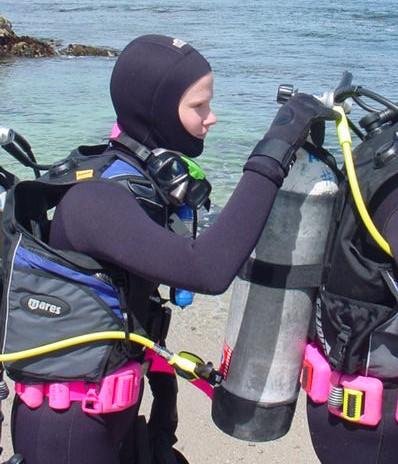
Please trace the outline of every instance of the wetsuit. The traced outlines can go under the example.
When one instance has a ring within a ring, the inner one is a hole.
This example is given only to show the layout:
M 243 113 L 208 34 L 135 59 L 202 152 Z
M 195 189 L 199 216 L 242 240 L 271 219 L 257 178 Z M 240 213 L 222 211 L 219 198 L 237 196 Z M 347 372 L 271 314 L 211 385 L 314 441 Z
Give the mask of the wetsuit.
M 139 307 L 141 317 L 145 317 L 145 310 L 154 288 L 159 283 L 203 293 L 214 294 L 223 292 L 228 286 L 259 237 L 272 206 L 277 189 L 275 181 L 253 172 L 246 172 L 228 203 L 213 226 L 203 232 L 195 241 L 175 235 L 161 227 L 149 218 L 139 204 L 125 188 L 116 184 L 96 181 L 79 184 L 69 190 L 58 206 L 51 227 L 50 244 L 57 248 L 79 251 L 121 267 L 129 272 L 133 286 L 128 307 Z M 79 403 L 63 413 L 53 411 L 46 404 L 33 412 L 18 400 L 14 408 L 13 432 L 14 446 L 29 462 L 51 463 L 56 452 L 59 464 L 81 463 L 115 464 L 119 462 L 119 447 L 122 440 L 133 426 L 136 410 L 93 418 L 83 413 Z M 275 161 L 264 158 L 264 167 L 268 164 L 270 173 L 275 165 Z M 53 448 L 49 449 L 44 443 L 52 443 Z M 133 434 L 128 436 L 131 443 L 134 438 Z
M 396 462 L 398 454 L 398 442 L 397 438 L 398 426 L 395 416 L 398 400 L 398 384 L 391 382 L 385 386 L 383 394 L 383 417 L 377 427 L 360 426 L 341 419 L 329 413 L 326 404 L 319 405 L 308 399 L 307 404 L 308 419 L 311 437 L 315 452 L 323 464 L 334 464 L 338 462 L 343 464 L 357 462 L 363 464 L 387 464 Z M 373 219 L 379 230 L 388 242 L 391 248 L 396 266 L 398 262 L 398 190 L 393 190 L 386 194 L 373 214 Z

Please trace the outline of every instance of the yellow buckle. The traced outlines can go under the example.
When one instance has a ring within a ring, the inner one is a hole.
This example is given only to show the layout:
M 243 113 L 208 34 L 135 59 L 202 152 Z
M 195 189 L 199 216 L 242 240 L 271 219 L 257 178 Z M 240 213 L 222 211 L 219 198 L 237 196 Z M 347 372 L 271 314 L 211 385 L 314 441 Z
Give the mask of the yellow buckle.
M 341 417 L 349 421 L 356 422 L 360 420 L 362 414 L 364 397 L 364 392 L 359 390 L 344 388 L 343 396 L 343 400 L 342 411 Z

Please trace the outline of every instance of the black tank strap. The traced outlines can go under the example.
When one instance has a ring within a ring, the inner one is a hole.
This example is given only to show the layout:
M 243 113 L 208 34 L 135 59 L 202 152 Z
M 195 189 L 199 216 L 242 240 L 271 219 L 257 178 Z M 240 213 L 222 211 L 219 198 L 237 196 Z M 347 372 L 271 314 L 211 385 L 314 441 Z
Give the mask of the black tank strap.
M 306 265 L 283 265 L 265 262 L 253 258 L 249 258 L 242 267 L 238 274 L 241 279 L 251 282 L 255 284 L 275 288 L 297 289 L 306 288 L 318 288 L 321 283 L 322 269 L 322 264 Z
M 303 148 L 310 153 L 316 155 L 316 157 L 331 169 L 335 175 L 339 183 L 345 179 L 343 172 L 338 168 L 337 163 L 334 156 L 328 151 L 324 148 L 313 144 L 307 141 L 303 144 Z

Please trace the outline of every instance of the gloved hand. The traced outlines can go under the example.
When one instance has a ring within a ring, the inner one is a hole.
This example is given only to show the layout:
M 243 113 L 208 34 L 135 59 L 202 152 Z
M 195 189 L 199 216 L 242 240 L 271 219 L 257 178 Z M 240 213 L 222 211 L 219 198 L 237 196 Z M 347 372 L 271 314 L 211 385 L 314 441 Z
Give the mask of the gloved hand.
M 269 129 L 265 134 L 263 139 L 259 141 L 252 152 L 244 169 L 257 170 L 255 167 L 259 164 L 255 158 L 265 156 L 274 160 L 278 163 L 285 177 L 296 158 L 296 152 L 305 141 L 313 124 L 325 120 L 338 120 L 339 114 L 324 105 L 314 97 L 303 93 L 298 93 L 290 98 L 287 103 L 280 108 Z

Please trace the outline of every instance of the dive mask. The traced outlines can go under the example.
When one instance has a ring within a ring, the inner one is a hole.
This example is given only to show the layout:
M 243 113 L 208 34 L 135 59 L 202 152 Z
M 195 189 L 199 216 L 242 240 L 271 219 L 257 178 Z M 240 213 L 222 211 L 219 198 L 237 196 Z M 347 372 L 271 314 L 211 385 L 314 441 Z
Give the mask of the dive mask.
M 176 205 L 186 204 L 194 209 L 198 209 L 204 205 L 208 200 L 211 190 L 211 184 L 206 180 L 204 171 L 197 163 L 185 156 L 173 151 L 162 149 L 154 149 L 151 156 L 147 161 L 147 166 L 149 173 L 169 200 Z
M 126 133 L 122 132 L 112 139 L 128 148 L 146 165 L 150 175 L 166 198 L 173 204 L 177 206 L 185 204 L 196 210 L 209 203 L 209 196 L 211 192 L 211 185 L 206 179 L 204 171 L 196 162 L 180 153 L 175 151 L 158 148 L 151 150 L 130 137 Z

